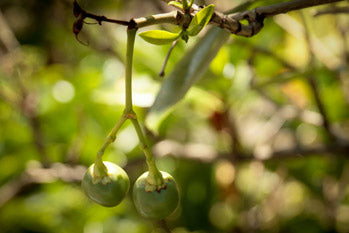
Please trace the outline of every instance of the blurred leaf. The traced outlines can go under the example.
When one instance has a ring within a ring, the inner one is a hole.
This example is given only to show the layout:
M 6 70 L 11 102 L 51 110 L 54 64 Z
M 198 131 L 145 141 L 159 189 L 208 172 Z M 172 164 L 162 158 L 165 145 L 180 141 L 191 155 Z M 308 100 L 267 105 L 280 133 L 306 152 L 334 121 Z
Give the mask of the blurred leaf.
M 181 35 L 178 33 L 173 33 L 161 30 L 150 30 L 148 31 L 139 33 L 139 36 L 146 41 L 152 44 L 158 45 L 162 45 L 170 43 L 176 40 Z
M 194 17 L 190 23 L 188 28 L 187 31 L 189 36 L 196 36 L 208 23 L 212 16 L 214 9 L 214 5 L 212 4 L 208 6 L 199 11 Z
M 228 63 L 230 55 L 227 47 L 223 47 L 218 53 L 217 55 L 213 60 L 210 65 L 210 69 L 214 74 L 218 75 L 222 75 L 223 73 L 224 68 L 227 63 Z
M 155 130 L 157 129 L 159 119 L 164 119 L 164 115 L 168 114 L 168 109 L 184 97 L 190 87 L 196 83 L 206 71 L 208 69 L 209 65 L 219 50 L 229 38 L 230 34 L 222 29 L 213 26 L 204 37 L 200 39 L 196 45 L 188 52 L 184 56 L 179 62 L 167 79 L 164 82 L 159 92 L 146 120 L 146 123 L 150 129 Z
M 171 1 L 167 4 L 170 5 L 183 9 L 183 7 L 182 3 L 175 1 Z

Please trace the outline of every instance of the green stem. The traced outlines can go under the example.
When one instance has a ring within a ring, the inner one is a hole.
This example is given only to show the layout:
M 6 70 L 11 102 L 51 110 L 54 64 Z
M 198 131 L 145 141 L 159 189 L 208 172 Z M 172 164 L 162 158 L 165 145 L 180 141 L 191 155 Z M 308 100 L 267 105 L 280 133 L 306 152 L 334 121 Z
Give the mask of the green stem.
M 164 183 L 162 176 L 156 165 L 154 158 L 146 142 L 144 135 L 140 126 L 138 122 L 137 117 L 133 110 L 132 99 L 132 66 L 134 46 L 135 39 L 137 28 L 132 28 L 127 30 L 127 47 L 126 56 L 125 79 L 125 109 L 123 114 L 117 123 L 107 137 L 106 140 L 101 148 L 98 152 L 96 157 L 94 173 L 96 177 L 102 177 L 107 176 L 107 169 L 103 163 L 102 158 L 106 148 L 113 142 L 115 141 L 117 133 L 126 120 L 130 119 L 137 133 L 138 137 L 140 141 L 140 146 L 144 153 L 146 157 L 146 161 L 149 170 L 149 174 L 147 180 L 150 186 L 153 186 L 157 189 L 162 187 Z M 151 191 L 152 187 L 148 189 Z
M 102 177 L 107 175 L 107 170 L 102 161 L 102 157 L 104 153 L 106 148 L 113 142 L 115 141 L 117 132 L 118 132 L 121 127 L 127 119 L 127 116 L 124 112 L 123 114 L 119 120 L 108 135 L 103 145 L 98 152 L 96 157 L 95 164 L 94 174 L 98 177 Z
M 161 186 L 163 183 L 163 179 L 161 174 L 156 165 L 155 160 L 147 143 L 141 128 L 136 118 L 132 118 L 131 121 L 137 133 L 138 137 L 140 141 L 140 146 L 144 153 L 146 157 L 146 162 L 148 167 L 149 173 L 147 179 L 147 180 L 150 185 Z
M 133 29 L 127 30 L 127 50 L 126 54 L 125 83 L 125 90 L 126 88 L 125 95 L 125 109 L 123 114 L 117 123 L 107 137 L 106 140 L 101 148 L 98 152 L 96 157 L 95 164 L 94 175 L 97 177 L 102 177 L 107 176 L 107 169 L 103 163 L 102 158 L 104 154 L 105 150 L 111 143 L 115 141 L 117 133 L 121 127 L 127 119 L 135 117 L 132 108 L 132 68 L 133 52 L 135 37 L 137 29 Z
M 125 112 L 130 113 L 132 112 L 132 63 L 133 59 L 134 43 L 137 29 L 133 29 L 128 29 L 127 32 L 127 46 L 126 57 L 125 78 L 125 92 L 126 90 L 125 96 L 126 100 L 125 107 Z
M 161 174 L 157 167 L 153 156 L 146 142 L 144 135 L 140 126 L 137 119 L 136 115 L 133 111 L 132 102 L 132 65 L 134 46 L 135 39 L 137 28 L 132 29 L 127 29 L 127 40 L 126 63 L 126 77 L 125 81 L 126 91 L 126 104 L 124 113 L 126 117 L 130 119 L 137 133 L 138 137 L 140 141 L 140 146 L 144 153 L 146 157 L 146 162 L 148 166 L 149 172 L 149 176 L 148 174 L 147 180 L 150 185 L 162 186 L 164 182 Z

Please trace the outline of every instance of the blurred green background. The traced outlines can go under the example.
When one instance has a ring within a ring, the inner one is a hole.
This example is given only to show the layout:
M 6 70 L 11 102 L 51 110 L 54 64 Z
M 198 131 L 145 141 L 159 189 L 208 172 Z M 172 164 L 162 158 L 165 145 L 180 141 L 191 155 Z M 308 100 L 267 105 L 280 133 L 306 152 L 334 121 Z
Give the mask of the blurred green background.
M 125 27 L 108 24 L 85 24 L 79 38 L 89 46 L 84 46 L 76 40 L 72 31 L 74 20 L 71 0 L 0 0 L 0 232 L 63 232 L 104 233 L 217 232 L 349 232 L 349 124 L 348 15 L 338 14 L 313 15 L 329 6 L 322 6 L 265 19 L 265 26 L 259 34 L 251 38 L 231 36 L 214 59 L 205 75 L 193 86 L 182 101 L 173 107 L 168 115 L 159 121 L 156 131 L 146 131 L 159 168 L 172 174 L 177 181 L 181 192 L 181 203 L 175 213 L 164 221 L 153 221 L 142 218 L 136 211 L 129 194 L 119 206 L 112 208 L 101 207 L 87 199 L 80 188 L 80 181 L 86 168 L 93 163 L 96 153 L 110 130 L 122 114 L 124 101 L 124 69 L 126 34 Z M 153 46 L 136 37 L 133 90 L 135 109 L 142 123 L 162 83 L 167 81 L 157 76 L 170 46 Z M 144 1 L 136 0 L 80 0 L 80 4 L 85 10 L 109 17 L 125 20 L 173 10 L 159 0 Z M 146 169 L 142 152 L 139 148 L 137 134 L 128 122 L 121 130 L 116 141 L 107 149 L 104 159 L 124 167 L 133 183 Z M 187 44 L 180 42 L 172 54 L 166 70 L 168 74 L 206 32 L 201 32 L 197 38 L 191 38 Z M 245 1 L 239 0 L 197 1 L 199 5 L 213 3 L 219 11 L 226 11 Z M 253 4 L 250 8 L 280 2 L 269 0 Z M 151 27 L 178 30 L 169 24 Z M 346 1 L 337 6 L 348 5 Z

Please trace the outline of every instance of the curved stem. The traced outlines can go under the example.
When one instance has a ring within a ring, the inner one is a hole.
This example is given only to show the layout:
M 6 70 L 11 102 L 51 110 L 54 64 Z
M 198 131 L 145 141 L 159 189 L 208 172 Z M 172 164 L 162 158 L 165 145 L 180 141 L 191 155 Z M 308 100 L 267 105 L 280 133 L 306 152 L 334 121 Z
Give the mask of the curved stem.
M 178 39 L 174 41 L 171 46 L 166 56 L 160 71 L 159 74 L 160 77 L 164 77 L 165 75 L 165 71 L 167 63 L 172 52 L 172 51 L 179 41 L 179 39 Z
M 138 137 L 140 141 L 140 146 L 144 153 L 146 157 L 146 162 L 148 167 L 149 173 L 147 179 L 148 183 L 151 185 L 160 186 L 162 186 L 163 182 L 162 174 L 161 174 L 156 165 L 155 160 L 147 143 L 141 128 L 136 118 L 132 118 L 131 121 L 137 133 Z
M 117 132 L 118 132 L 121 127 L 127 119 L 127 115 L 124 113 L 116 124 L 108 135 L 103 145 L 98 152 L 96 157 L 95 164 L 94 174 L 99 177 L 102 177 L 107 175 L 107 171 L 106 168 L 102 162 L 102 157 L 104 153 L 106 148 L 113 142 L 115 141 Z

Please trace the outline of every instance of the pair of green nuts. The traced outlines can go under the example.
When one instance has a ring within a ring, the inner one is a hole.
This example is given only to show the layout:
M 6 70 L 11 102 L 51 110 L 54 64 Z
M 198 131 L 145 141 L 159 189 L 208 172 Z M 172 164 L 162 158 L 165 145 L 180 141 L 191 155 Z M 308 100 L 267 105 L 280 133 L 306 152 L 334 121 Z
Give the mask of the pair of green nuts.
M 152 191 L 147 191 L 146 188 L 148 172 L 143 173 L 136 181 L 133 187 L 133 192 L 132 194 L 134 203 L 137 210 L 142 216 L 153 219 L 162 219 L 170 215 L 177 208 L 179 201 L 179 194 L 177 185 L 174 179 L 170 174 L 160 171 L 164 181 L 163 188 Z M 82 180 L 82 187 L 87 196 L 93 201 L 105 207 L 112 207 L 118 205 L 124 198 L 129 190 L 130 182 L 127 173 L 119 166 L 113 163 L 104 161 L 103 163 L 107 170 L 107 175 L 103 177 L 95 177 L 94 164 L 91 165 L 86 172 Z

